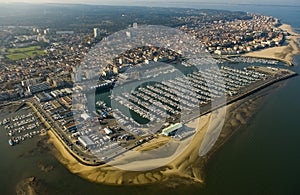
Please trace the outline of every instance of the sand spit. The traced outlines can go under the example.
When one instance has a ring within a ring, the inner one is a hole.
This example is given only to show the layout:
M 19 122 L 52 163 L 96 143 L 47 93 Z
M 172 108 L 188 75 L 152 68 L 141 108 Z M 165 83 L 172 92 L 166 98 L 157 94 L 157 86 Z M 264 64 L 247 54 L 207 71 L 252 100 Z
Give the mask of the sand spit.
M 162 167 L 153 170 L 145 171 L 128 171 L 119 169 L 106 164 L 98 166 L 87 166 L 80 163 L 71 155 L 66 150 L 62 144 L 57 139 L 54 134 L 50 131 L 48 133 L 50 137 L 49 142 L 54 145 L 58 152 L 55 152 L 55 155 L 59 161 L 67 167 L 71 172 L 80 176 L 92 182 L 116 185 L 127 184 L 145 184 L 157 182 L 166 181 L 172 184 L 172 180 L 177 180 L 173 184 L 180 183 L 178 180 L 188 183 L 204 183 L 205 175 L 203 171 L 208 159 L 241 125 L 246 124 L 259 105 L 260 101 L 264 95 L 257 95 L 251 96 L 243 100 L 238 101 L 226 107 L 227 110 L 225 122 L 223 129 L 216 143 L 209 153 L 202 157 L 199 157 L 199 150 L 200 144 L 203 140 L 209 126 L 214 127 L 218 126 L 221 119 L 214 117 L 214 120 L 210 121 L 211 114 L 204 115 L 201 118 L 190 123 L 190 127 L 194 127 L 199 123 L 197 132 L 191 141 L 191 142 L 181 155 L 177 156 L 173 161 Z M 163 165 L 164 158 L 153 160 L 153 164 L 158 163 L 162 163 Z M 126 158 L 138 158 L 138 156 L 130 156 Z M 151 147 L 151 143 L 147 148 L 149 150 Z
M 107 164 L 96 166 L 90 166 L 84 165 L 79 162 L 65 149 L 63 145 L 55 136 L 51 131 L 48 131 L 49 138 L 49 143 L 53 144 L 56 149 L 55 155 L 59 161 L 67 167 L 71 172 L 80 176 L 92 182 L 116 185 L 127 184 L 147 184 L 157 182 L 166 181 L 173 185 L 178 185 L 178 180 L 190 183 L 205 183 L 205 174 L 203 170 L 209 158 L 243 125 L 245 125 L 260 105 L 270 87 L 259 92 L 225 107 L 226 113 L 225 124 L 222 123 L 223 117 L 214 116 L 210 113 L 199 118 L 186 125 L 192 128 L 197 128 L 196 134 L 191 139 L 187 139 L 182 142 L 189 142 L 184 150 L 180 155 L 176 155 L 176 150 L 172 156 L 172 161 L 164 165 L 169 158 L 165 157 L 149 159 L 142 162 L 144 164 L 149 164 L 149 166 L 163 165 L 162 167 L 146 171 L 127 171 Z M 300 45 L 298 39 L 300 36 L 292 30 L 290 25 L 283 24 L 280 28 L 288 32 L 290 36 L 286 37 L 287 44 L 286 46 L 271 48 L 260 51 L 245 54 L 245 56 L 265 58 L 272 58 L 292 64 L 293 55 L 300 53 L 299 47 Z M 176 143 L 168 143 L 169 139 L 161 138 L 145 145 L 145 147 L 136 149 L 135 153 L 131 153 L 113 163 L 116 165 L 120 165 L 127 163 L 129 168 L 139 169 L 140 164 L 135 163 L 136 159 L 140 160 L 143 156 L 143 151 L 156 150 L 157 146 L 156 142 L 167 147 L 176 149 Z M 212 149 L 202 157 L 199 157 L 199 148 L 201 151 L 201 145 L 207 136 L 214 136 L 208 134 L 210 128 L 216 128 L 222 126 L 222 131 Z M 279 85 L 275 84 L 272 88 Z
M 261 58 L 274 59 L 285 62 L 289 65 L 293 65 L 293 57 L 298 54 L 300 54 L 300 45 L 299 41 L 300 35 L 296 33 L 290 25 L 286 24 L 282 24 L 279 28 L 280 28 L 284 31 L 286 31 L 289 35 L 290 36 L 286 36 L 286 42 L 285 40 L 286 45 L 278 47 L 267 48 L 267 49 L 262 50 L 248 53 L 243 55 L 244 56 Z
M 198 155 L 198 151 L 194 148 L 200 145 L 196 143 L 202 140 L 202 135 L 205 131 L 205 129 L 199 132 L 200 135 L 195 136 L 195 139 L 192 144 L 190 144 L 188 149 L 173 162 L 169 165 L 164 166 L 158 169 L 153 170 L 144 172 L 122 170 L 111 166 L 107 164 L 102 165 L 98 166 L 87 166 L 81 164 L 69 154 L 61 143 L 57 139 L 53 133 L 49 131 L 50 140 L 48 141 L 51 143 L 58 149 L 59 153 L 56 153 L 56 157 L 73 173 L 80 175 L 80 176 L 93 182 L 111 184 L 144 184 L 167 180 L 168 177 L 177 176 L 188 178 L 192 179 L 196 181 L 202 182 L 200 178 L 199 179 L 195 178 L 189 174 L 183 173 L 187 168 L 195 159 Z M 135 154 L 129 154 L 125 159 L 121 159 L 119 162 L 121 165 L 123 161 L 128 163 L 128 159 L 133 160 L 140 157 Z M 151 165 L 158 164 L 156 165 L 164 164 L 165 157 L 160 159 L 156 159 L 152 161 Z M 203 128 L 207 128 L 209 116 L 205 116 L 205 120 L 206 120 L 202 126 Z M 130 165 L 127 166 L 139 166 L 139 164 L 134 164 Z M 148 151 L 152 146 L 151 144 L 147 148 Z M 145 163 L 150 163 L 151 159 L 150 161 L 145 160 Z M 199 175 L 197 171 L 193 171 L 198 175 Z M 196 150 L 192 156 L 193 150 Z

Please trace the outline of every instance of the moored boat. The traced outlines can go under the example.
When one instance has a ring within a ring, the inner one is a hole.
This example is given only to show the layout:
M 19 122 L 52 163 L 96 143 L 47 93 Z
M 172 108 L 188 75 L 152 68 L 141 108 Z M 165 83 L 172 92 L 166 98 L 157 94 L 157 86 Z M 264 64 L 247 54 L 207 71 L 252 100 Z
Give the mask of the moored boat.
M 11 139 L 10 138 L 8 142 L 10 146 L 12 146 L 16 143 Z

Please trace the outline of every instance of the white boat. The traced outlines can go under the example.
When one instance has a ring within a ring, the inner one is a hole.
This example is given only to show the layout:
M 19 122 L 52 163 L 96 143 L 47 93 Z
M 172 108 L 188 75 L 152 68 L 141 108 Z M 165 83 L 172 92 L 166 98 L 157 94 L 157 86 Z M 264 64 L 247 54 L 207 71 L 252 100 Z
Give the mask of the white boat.
M 8 142 L 10 146 L 13 146 L 15 144 L 13 140 L 11 139 L 10 138 Z

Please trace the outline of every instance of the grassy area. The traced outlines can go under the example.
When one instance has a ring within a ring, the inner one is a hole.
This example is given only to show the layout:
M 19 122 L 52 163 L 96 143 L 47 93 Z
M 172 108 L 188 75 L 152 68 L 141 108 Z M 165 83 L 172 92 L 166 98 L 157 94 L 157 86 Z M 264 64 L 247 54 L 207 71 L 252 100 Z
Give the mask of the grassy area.
M 40 46 L 29 46 L 31 47 L 19 48 L 9 49 L 8 52 L 11 53 L 5 56 L 10 60 L 16 61 L 19 60 L 27 58 L 35 58 L 33 57 L 44 55 L 46 53 L 43 49 L 42 51 Z
M 46 52 L 43 50 L 33 50 L 35 51 L 30 51 L 25 53 L 26 55 L 32 58 L 33 57 L 44 55 Z
M 16 53 L 14 54 L 10 54 L 5 56 L 8 58 L 8 59 L 16 61 L 16 60 L 20 60 L 29 57 L 23 53 Z
M 9 49 L 8 52 L 11 53 L 23 53 L 28 51 L 39 50 L 42 48 L 39 46 L 31 46 L 29 47 L 21 48 L 17 48 Z

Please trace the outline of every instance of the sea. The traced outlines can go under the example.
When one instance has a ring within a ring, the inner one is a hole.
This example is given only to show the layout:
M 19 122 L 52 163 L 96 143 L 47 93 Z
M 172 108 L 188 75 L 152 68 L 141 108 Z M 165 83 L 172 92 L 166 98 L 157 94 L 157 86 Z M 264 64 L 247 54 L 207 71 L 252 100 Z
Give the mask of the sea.
M 282 86 L 273 90 L 266 98 L 264 103 L 247 124 L 241 128 L 235 135 L 212 156 L 205 169 L 205 185 L 194 184 L 190 185 L 181 184 L 175 187 L 167 186 L 164 183 L 138 186 L 119 186 L 96 184 L 83 179 L 76 175 L 72 174 L 60 163 L 54 157 L 47 149 L 37 149 L 41 138 L 36 138 L 15 147 L 9 147 L 4 129 L 0 129 L 0 194 L 16 194 L 16 186 L 23 180 L 29 177 L 34 176 L 40 179 L 44 194 L 139 194 L 300 194 L 299 182 L 300 168 L 300 122 L 300 76 L 298 76 L 283 82 Z M 189 4 L 171 4 L 177 7 L 186 7 L 231 10 L 254 12 L 277 17 L 284 23 L 291 24 L 300 34 L 300 6 L 244 5 L 225 4 L 221 5 L 204 3 L 191 3 Z M 294 60 L 295 66 L 291 69 L 300 74 L 300 56 L 296 56 Z M 48 173 L 38 168 L 39 164 L 54 167 Z

